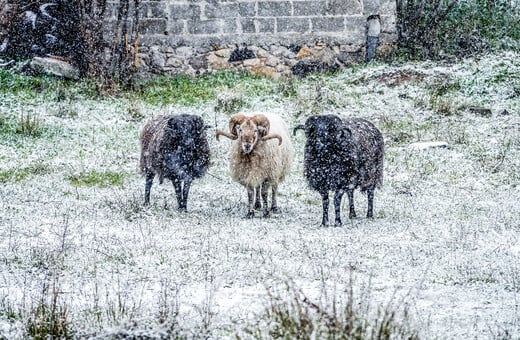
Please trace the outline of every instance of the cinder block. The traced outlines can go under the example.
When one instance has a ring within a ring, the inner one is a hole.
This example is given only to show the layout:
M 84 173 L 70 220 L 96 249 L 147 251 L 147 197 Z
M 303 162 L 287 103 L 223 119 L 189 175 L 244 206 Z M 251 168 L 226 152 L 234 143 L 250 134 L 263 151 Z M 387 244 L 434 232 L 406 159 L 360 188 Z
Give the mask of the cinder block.
M 169 22 L 168 29 L 168 35 L 176 35 L 183 34 L 185 25 L 183 20 L 173 20 Z
M 381 4 L 380 0 L 364 0 L 364 7 L 363 14 L 368 16 L 371 15 L 380 14 L 380 10 Z
M 252 17 L 256 15 L 256 3 L 254 2 L 249 1 L 245 2 L 240 2 L 238 3 L 238 7 L 239 15 L 242 17 Z
M 258 29 L 257 33 L 274 33 L 275 29 L 275 19 L 273 18 L 262 18 L 254 20 L 258 24 Z
M 283 33 L 287 32 L 304 33 L 310 31 L 310 18 L 304 18 L 286 17 L 284 18 L 277 18 L 277 32 L 281 32 Z
M 366 18 L 363 16 L 351 16 L 346 18 L 345 22 L 346 26 L 346 34 L 348 37 L 348 43 L 355 45 L 364 45 L 366 42 L 366 35 L 367 31 L 366 26 Z
M 169 17 L 172 19 L 187 19 L 194 20 L 199 19 L 201 14 L 201 10 L 199 5 L 191 4 L 174 4 L 170 6 L 170 13 Z
M 287 1 L 258 1 L 258 16 L 263 17 L 275 17 L 288 16 L 292 15 L 292 9 L 291 2 Z
M 165 19 L 144 19 L 140 21 L 140 33 L 143 34 L 163 34 L 167 35 L 167 20 Z
M 220 20 L 188 20 L 188 29 L 189 33 L 198 35 L 201 34 L 215 34 L 220 33 L 223 25 Z
M 140 12 L 144 16 L 148 18 L 166 18 L 168 17 L 166 9 L 166 5 L 162 2 L 144 2 L 140 4 Z
M 327 11 L 327 5 L 326 1 L 293 1 L 293 16 L 318 16 L 325 15 Z
M 327 14 L 332 15 L 357 15 L 355 14 L 361 15 L 363 11 L 363 6 L 361 0 L 328 0 L 328 9 Z M 380 1 L 378 0 L 365 0 L 368 1 Z
M 238 31 L 238 19 L 234 18 L 235 19 L 226 19 L 222 20 L 222 33 L 228 34 L 231 33 L 237 33 Z
M 344 17 L 317 17 L 312 19 L 312 31 L 317 33 L 318 32 L 345 32 L 345 21 Z
M 241 18 L 240 21 L 241 29 L 242 33 L 256 33 L 255 20 L 256 19 L 250 18 Z
M 217 3 L 215 4 L 207 4 L 204 9 L 204 13 L 206 17 L 210 19 L 215 18 L 235 18 L 239 16 L 239 9 L 237 3 Z

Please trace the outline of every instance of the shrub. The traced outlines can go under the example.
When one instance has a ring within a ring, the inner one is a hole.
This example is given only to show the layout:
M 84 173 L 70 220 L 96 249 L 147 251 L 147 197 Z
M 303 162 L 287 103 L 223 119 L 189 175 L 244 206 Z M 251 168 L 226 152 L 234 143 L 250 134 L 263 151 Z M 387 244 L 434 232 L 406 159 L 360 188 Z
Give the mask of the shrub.
M 68 307 L 60 301 L 60 291 L 56 278 L 51 287 L 45 282 L 41 299 L 38 304 L 31 309 L 27 319 L 27 327 L 26 331 L 28 336 L 33 339 L 72 339 L 74 335 L 71 321 L 69 317 Z
M 507 0 L 435 0 L 431 1 L 417 0 L 397 0 L 397 17 L 398 41 L 400 53 L 411 59 L 438 58 L 452 55 L 461 56 L 482 51 L 492 48 L 518 49 L 520 36 L 520 14 L 518 4 Z
M 372 310 L 369 294 L 359 297 L 354 295 L 354 289 L 351 283 L 344 296 L 338 296 L 334 292 L 332 304 L 327 305 L 321 302 L 314 302 L 299 289 L 295 288 L 292 284 L 287 284 L 284 292 L 269 292 L 269 303 L 262 319 L 268 325 L 256 325 L 246 329 L 246 333 L 257 338 L 308 339 L 418 339 L 417 332 L 409 326 L 409 316 L 407 312 L 407 308 L 403 302 L 393 301 L 384 307 L 379 307 L 376 313 Z

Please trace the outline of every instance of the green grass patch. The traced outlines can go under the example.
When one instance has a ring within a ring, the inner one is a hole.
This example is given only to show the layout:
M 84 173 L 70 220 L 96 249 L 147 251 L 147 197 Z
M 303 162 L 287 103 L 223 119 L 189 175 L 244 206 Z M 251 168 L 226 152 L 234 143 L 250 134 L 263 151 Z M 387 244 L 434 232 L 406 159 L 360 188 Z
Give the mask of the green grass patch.
M 0 119 L 0 137 L 6 140 L 1 143 L 7 143 L 10 141 L 20 140 L 26 138 L 36 138 L 45 137 L 52 138 L 58 136 L 62 136 L 63 128 L 60 126 L 47 125 L 41 117 L 41 116 L 33 112 L 24 109 L 24 111 L 17 115 L 7 115 L 1 118 Z
M 241 93 L 245 95 L 263 95 L 276 93 L 277 86 L 275 81 L 245 73 L 241 73 L 232 71 L 222 71 L 216 73 L 195 78 L 182 75 L 171 77 L 160 77 L 146 82 L 139 85 L 140 90 L 139 93 L 145 101 L 151 104 L 158 105 L 178 104 L 183 105 L 193 105 L 207 102 L 215 99 L 218 93 L 231 90 L 236 93 Z
M 5 183 L 12 182 L 17 183 L 22 181 L 34 175 L 46 175 L 52 173 L 52 170 L 50 166 L 44 163 L 35 163 L 37 164 L 32 164 L 26 167 L 16 168 L 12 168 L 4 170 L 0 170 L 0 183 Z
M 58 102 L 69 99 L 76 99 L 82 97 L 96 97 L 98 94 L 98 87 L 95 81 L 87 79 L 81 81 L 77 81 L 58 79 L 47 76 L 32 76 L 20 74 L 20 70 L 0 70 L 0 94 L 12 94 L 29 98 L 27 99 L 42 98 Z
M 74 174 L 67 177 L 67 180 L 74 186 L 81 187 L 79 186 L 90 187 L 96 186 L 104 188 L 112 186 L 117 186 L 122 187 L 124 180 L 126 176 L 124 173 L 107 171 L 99 171 L 93 170 L 91 171 L 84 171 L 77 174 Z

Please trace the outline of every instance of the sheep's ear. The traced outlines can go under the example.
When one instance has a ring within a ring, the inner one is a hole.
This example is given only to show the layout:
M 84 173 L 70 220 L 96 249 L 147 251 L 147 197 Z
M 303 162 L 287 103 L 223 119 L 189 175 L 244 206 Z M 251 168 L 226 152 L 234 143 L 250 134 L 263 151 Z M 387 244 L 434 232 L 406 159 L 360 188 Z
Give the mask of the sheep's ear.
M 194 121 L 195 119 L 195 126 L 198 131 L 201 131 L 205 129 L 205 125 L 203 119 L 199 116 L 195 116 Z
M 258 114 L 254 116 L 251 119 L 257 126 L 260 132 L 260 137 L 263 137 L 269 134 L 270 127 L 270 123 L 268 119 L 265 115 L 262 114 Z
M 229 126 L 229 130 L 232 134 L 236 136 L 238 135 L 237 131 L 237 127 L 243 123 L 243 122 L 246 118 L 246 116 L 242 114 L 236 114 L 230 118 Z
M 293 136 L 296 136 L 297 130 L 305 130 L 305 126 L 304 124 L 300 124 L 296 126 L 293 131 Z
M 344 126 L 342 127 L 340 127 L 337 132 L 337 137 L 341 139 L 349 139 L 352 137 L 352 133 L 350 129 L 348 127 Z
M 178 119 L 175 118 L 177 117 L 170 117 L 167 123 L 166 130 L 170 135 L 174 136 L 179 129 L 178 128 Z
M 175 116 L 174 116 L 168 119 L 168 121 L 167 126 L 172 129 L 176 129 L 177 127 L 177 120 Z

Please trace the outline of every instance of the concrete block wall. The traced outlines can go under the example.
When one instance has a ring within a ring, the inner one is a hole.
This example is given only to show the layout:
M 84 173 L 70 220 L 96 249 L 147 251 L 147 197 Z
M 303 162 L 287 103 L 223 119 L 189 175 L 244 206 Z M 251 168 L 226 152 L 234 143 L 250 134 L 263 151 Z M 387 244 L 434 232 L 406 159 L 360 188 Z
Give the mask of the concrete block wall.
M 396 0 L 149 0 L 140 2 L 139 8 L 140 18 L 140 67 L 142 72 L 199 74 L 222 68 L 243 69 L 276 77 L 293 73 L 294 66 L 299 62 L 310 61 L 316 64 L 343 66 L 363 59 L 367 36 L 367 18 L 377 15 L 381 24 L 381 32 L 379 38 L 379 48 L 384 49 L 396 40 Z M 109 1 L 111 20 L 115 20 L 118 1 Z M 238 51 L 246 51 L 247 58 L 240 61 L 229 57 Z

